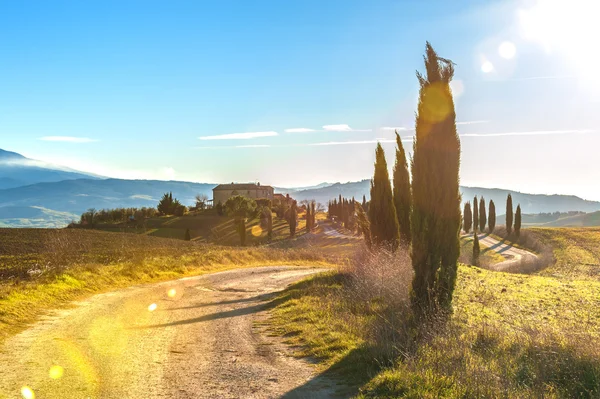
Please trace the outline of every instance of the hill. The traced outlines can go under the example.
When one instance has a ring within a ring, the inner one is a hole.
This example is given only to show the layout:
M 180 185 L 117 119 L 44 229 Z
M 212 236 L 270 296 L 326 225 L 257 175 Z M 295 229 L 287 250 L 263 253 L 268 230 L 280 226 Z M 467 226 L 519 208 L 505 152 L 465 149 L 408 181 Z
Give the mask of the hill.
M 18 153 L 7 151 L 0 149 L 0 189 L 14 188 L 32 184 L 47 182 L 56 182 L 75 179 L 96 179 L 100 177 L 94 175 L 76 171 L 55 165 L 51 165 L 43 162 L 27 158 Z

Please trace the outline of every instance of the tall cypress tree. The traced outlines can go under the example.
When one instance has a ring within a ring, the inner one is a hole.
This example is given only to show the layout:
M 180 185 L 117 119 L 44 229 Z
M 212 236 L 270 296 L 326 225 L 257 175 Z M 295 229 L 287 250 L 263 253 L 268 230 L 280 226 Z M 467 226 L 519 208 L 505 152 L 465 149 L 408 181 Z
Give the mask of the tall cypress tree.
M 374 176 L 371 182 L 371 202 L 368 215 L 371 229 L 372 241 L 375 246 L 384 245 L 390 245 L 393 251 L 397 248 L 399 241 L 399 230 L 397 217 L 392 195 L 392 189 L 389 177 L 384 151 L 380 143 L 378 143 L 376 149 L 376 158 L 374 170 Z
M 520 235 L 521 226 L 522 218 L 520 204 L 519 204 L 516 209 L 514 225 L 514 227 L 515 234 L 518 238 Z
M 480 200 L 479 209 L 479 220 L 480 232 L 485 232 L 485 227 L 487 222 L 486 211 L 486 206 L 484 198 L 483 199 L 483 195 Z
M 307 233 L 311 231 L 312 230 L 311 223 L 311 217 L 310 213 L 311 211 L 310 207 L 310 203 L 306 205 L 306 217 L 305 215 L 306 221 L 306 229 Z
M 405 153 L 400 136 L 396 130 L 396 143 L 397 143 L 395 163 L 393 173 L 393 187 L 394 203 L 396 211 L 400 234 L 400 239 L 405 245 L 410 245 L 411 239 L 411 229 L 410 224 L 411 204 L 412 200 L 411 197 L 409 173 Z
M 508 194 L 507 198 L 506 207 L 506 226 L 507 234 L 511 234 L 512 232 L 513 218 L 513 209 L 512 198 L 511 194 Z
M 464 206 L 463 219 L 464 219 L 463 224 L 463 228 L 465 232 L 465 233 L 469 233 L 471 229 L 472 225 L 472 214 L 470 202 L 466 202 Z
M 478 200 L 476 196 L 474 197 L 473 214 L 473 232 L 477 232 L 479 228 L 479 211 Z
M 362 203 L 362 207 L 365 212 L 366 210 L 367 204 L 366 197 L 367 196 L 363 195 Z
M 460 154 L 460 143 L 456 128 L 456 118 L 450 83 L 454 73 L 454 64 L 450 61 L 439 57 L 428 42 L 425 57 L 426 77 L 417 72 L 420 87 L 412 165 L 412 203 L 413 211 L 411 216 L 412 240 L 412 259 L 414 274 L 411 296 L 413 306 L 417 315 L 428 313 L 435 308 L 437 304 L 446 309 L 450 306 L 455 285 L 460 245 L 459 237 L 461 220 L 459 182 Z
M 490 200 L 489 205 L 489 211 L 488 220 L 489 232 L 491 233 L 494 231 L 496 222 L 496 214 L 495 205 L 493 201 L 494 200 Z

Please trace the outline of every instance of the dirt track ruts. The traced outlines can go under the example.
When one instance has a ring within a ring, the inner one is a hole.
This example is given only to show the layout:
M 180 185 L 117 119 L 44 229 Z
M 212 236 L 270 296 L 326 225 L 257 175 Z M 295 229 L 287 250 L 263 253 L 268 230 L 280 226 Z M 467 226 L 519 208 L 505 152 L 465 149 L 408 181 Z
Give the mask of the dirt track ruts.
M 38 398 L 324 398 L 337 396 L 335 383 L 317 375 L 313 366 L 304 360 L 293 357 L 289 348 L 282 344 L 280 338 L 270 337 L 262 323 L 268 316 L 266 308 L 274 294 L 293 282 L 320 271 L 316 269 L 281 266 L 235 270 L 151 285 L 141 286 L 94 296 L 70 309 L 55 312 L 4 343 L 0 348 L 0 398 L 20 398 L 22 386 L 31 387 Z M 62 378 L 50 379 L 49 371 L 55 365 L 65 369 Z M 148 310 L 151 304 L 156 304 L 156 310 Z

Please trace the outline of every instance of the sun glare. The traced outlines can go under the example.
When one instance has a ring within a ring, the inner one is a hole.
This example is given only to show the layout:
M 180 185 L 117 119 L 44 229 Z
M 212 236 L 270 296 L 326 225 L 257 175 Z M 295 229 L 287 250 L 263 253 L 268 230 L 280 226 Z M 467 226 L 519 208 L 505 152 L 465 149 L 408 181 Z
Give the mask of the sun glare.
M 546 52 L 559 54 L 565 57 L 573 66 L 581 77 L 587 80 L 595 79 L 596 83 L 600 83 L 595 67 L 600 60 L 600 55 L 596 50 L 598 37 L 600 37 L 600 26 L 597 21 L 600 10 L 600 1 L 588 0 L 574 0 L 570 1 L 558 0 L 538 0 L 532 8 L 519 10 L 518 15 L 522 38 L 536 42 L 543 46 Z
M 157 309 L 157 305 L 154 303 L 148 306 L 148 311 L 152 312 L 156 310 Z
M 26 386 L 25 386 L 21 388 L 21 394 L 24 399 L 35 399 L 35 395 L 33 390 L 30 388 Z
M 61 379 L 64 374 L 64 368 L 58 365 L 55 365 L 51 367 L 49 371 L 49 377 L 52 379 Z
M 481 66 L 481 69 L 483 73 L 489 73 L 493 71 L 494 69 L 494 68 L 493 64 L 489 61 L 488 62 L 487 60 L 483 62 Z

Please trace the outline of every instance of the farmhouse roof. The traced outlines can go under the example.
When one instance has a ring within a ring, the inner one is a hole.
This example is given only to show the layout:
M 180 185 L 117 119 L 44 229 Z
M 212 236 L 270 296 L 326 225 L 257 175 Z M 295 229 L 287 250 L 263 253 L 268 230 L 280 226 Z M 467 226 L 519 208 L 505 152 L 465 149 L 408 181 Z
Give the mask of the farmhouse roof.
M 272 189 L 272 187 L 253 183 L 242 183 L 240 184 L 233 183 L 229 184 L 221 184 L 215 187 L 213 190 L 252 190 L 259 189 L 263 188 Z

